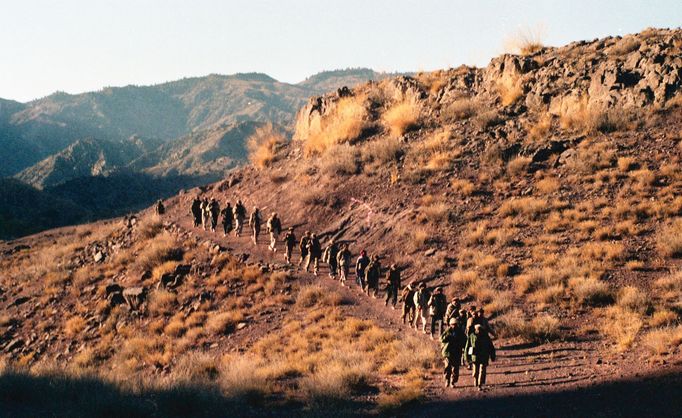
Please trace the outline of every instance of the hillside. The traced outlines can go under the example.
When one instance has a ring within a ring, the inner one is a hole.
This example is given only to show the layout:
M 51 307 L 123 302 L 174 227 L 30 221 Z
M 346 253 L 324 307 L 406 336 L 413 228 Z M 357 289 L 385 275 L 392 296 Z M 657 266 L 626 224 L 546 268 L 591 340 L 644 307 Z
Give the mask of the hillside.
M 309 97 L 346 85 L 351 85 L 381 75 L 370 70 L 342 70 L 312 78 L 298 85 L 279 82 L 264 74 L 210 75 L 205 77 L 189 78 L 151 86 L 108 87 L 100 91 L 73 95 L 60 92 L 26 104 L 4 101 L 0 107 L 0 138 L 4 144 L 0 157 L 5 158 L 12 156 L 12 165 L 4 167 L 3 176 L 13 175 L 47 157 L 62 150 L 74 141 L 90 137 L 112 141 L 122 141 L 134 136 L 145 138 L 158 138 L 168 141 L 217 125 L 232 124 L 245 121 L 270 122 L 287 126 L 293 121 L 295 113 Z
M 573 43 L 561 48 L 529 47 L 520 55 L 504 54 L 482 69 L 466 67 L 385 79 L 311 98 L 298 112 L 292 141 L 264 140 L 250 152 L 253 164 L 237 168 L 220 181 L 166 199 L 167 213 L 159 218 L 146 209 L 133 217 L 49 231 L 2 244 L 0 288 L 0 346 L 5 364 L 0 380 L 0 398 L 15 416 L 61 415 L 224 416 L 378 416 L 679 416 L 682 357 L 682 171 L 682 31 L 652 29 L 638 34 Z M 459 297 L 466 307 L 483 306 L 495 332 L 498 360 L 489 366 L 489 391 L 478 392 L 464 367 L 456 389 L 444 389 L 438 343 L 401 322 L 400 313 L 359 291 L 353 280 L 346 287 L 328 277 L 326 263 L 318 278 L 283 262 L 282 245 L 269 252 L 264 235 L 255 247 L 248 236 L 225 236 L 193 227 L 188 208 L 195 195 L 259 207 L 265 216 L 276 210 L 286 227 L 317 232 L 325 246 L 332 238 L 349 244 L 354 259 L 362 249 L 380 256 L 383 267 L 397 262 L 405 284 L 412 280 L 444 288 L 448 298 Z

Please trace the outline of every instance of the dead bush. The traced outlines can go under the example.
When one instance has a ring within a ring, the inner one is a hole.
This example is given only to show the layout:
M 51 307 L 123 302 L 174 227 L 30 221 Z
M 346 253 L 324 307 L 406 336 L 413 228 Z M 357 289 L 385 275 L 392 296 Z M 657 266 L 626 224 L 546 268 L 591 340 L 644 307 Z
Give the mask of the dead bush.
M 324 173 L 331 176 L 338 175 L 352 175 L 357 174 L 360 170 L 360 154 L 356 148 L 349 144 L 340 144 L 336 145 L 333 145 L 328 148 L 320 160 L 320 170 Z
M 364 161 L 371 162 L 377 162 L 381 164 L 386 164 L 398 160 L 403 154 L 403 146 L 400 140 L 393 138 L 384 138 L 367 142 L 364 146 L 361 154 Z
M 281 131 L 275 128 L 273 124 L 269 123 L 257 128 L 253 134 L 247 139 L 247 143 L 248 156 L 251 163 L 258 168 L 262 169 L 270 166 L 276 159 L 277 153 L 286 143 L 286 139 Z
M 676 219 L 670 223 L 661 227 L 656 240 L 659 251 L 666 257 L 682 257 L 682 219 Z
M 468 119 L 476 115 L 480 111 L 481 105 L 473 99 L 469 98 L 462 98 L 454 101 L 447 106 L 441 112 L 442 118 L 446 121 L 451 122 Z
M 608 284 L 595 278 L 573 278 L 569 280 L 569 287 L 579 304 L 589 306 L 602 306 L 613 302 L 613 293 Z
M 607 309 L 602 324 L 603 333 L 609 337 L 616 344 L 616 348 L 620 351 L 626 350 L 633 345 L 640 330 L 643 324 L 639 314 L 620 308 L 622 307 L 614 306 Z
M 415 99 L 407 98 L 402 101 L 394 104 L 383 114 L 383 121 L 391 136 L 395 138 L 400 138 L 403 134 L 419 125 L 420 117 L 421 119 L 422 105 Z
M 328 148 L 334 145 L 348 142 L 352 142 L 359 138 L 369 126 L 368 117 L 368 112 L 365 106 L 364 97 L 361 96 L 343 97 L 337 102 L 335 107 L 322 117 L 318 125 L 310 128 L 308 135 L 304 138 L 305 142 L 305 150 L 308 155 L 316 153 L 321 154 Z
M 244 313 L 240 310 L 232 310 L 234 311 L 216 313 L 209 316 L 206 322 L 206 329 L 215 334 L 228 334 L 234 331 L 238 323 L 244 320 Z

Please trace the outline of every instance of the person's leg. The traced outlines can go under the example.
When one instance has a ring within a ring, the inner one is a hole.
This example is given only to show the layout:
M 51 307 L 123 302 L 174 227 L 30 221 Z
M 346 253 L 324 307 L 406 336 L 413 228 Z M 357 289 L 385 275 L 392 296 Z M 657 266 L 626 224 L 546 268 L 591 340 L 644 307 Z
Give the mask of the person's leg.
M 433 337 L 435 330 L 437 319 L 437 318 L 434 314 L 431 318 L 430 331 L 431 337 Z
M 479 387 L 479 376 L 480 364 L 478 363 L 474 363 L 472 376 L 474 377 L 475 386 L 478 387 Z
M 479 387 L 483 387 L 486 383 L 487 370 L 487 366 L 486 364 L 482 364 L 478 367 L 480 367 L 479 376 Z
M 445 357 L 444 360 L 444 368 L 443 372 L 444 374 L 445 386 L 448 387 L 450 386 L 451 372 L 451 363 L 447 357 Z
M 452 368 L 451 373 L 451 384 L 454 388 L 456 382 L 458 382 L 459 376 L 459 366 L 460 368 L 459 361 L 460 359 L 456 355 L 450 360 L 451 368 Z

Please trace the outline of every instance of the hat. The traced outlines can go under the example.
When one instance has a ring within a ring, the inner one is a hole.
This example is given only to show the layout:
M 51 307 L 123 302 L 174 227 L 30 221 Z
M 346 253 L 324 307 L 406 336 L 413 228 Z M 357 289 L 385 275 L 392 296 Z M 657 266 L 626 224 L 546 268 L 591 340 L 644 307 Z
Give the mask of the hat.
M 449 323 L 449 325 L 456 325 L 457 322 L 455 318 L 453 317 L 454 318 L 450 318 Z

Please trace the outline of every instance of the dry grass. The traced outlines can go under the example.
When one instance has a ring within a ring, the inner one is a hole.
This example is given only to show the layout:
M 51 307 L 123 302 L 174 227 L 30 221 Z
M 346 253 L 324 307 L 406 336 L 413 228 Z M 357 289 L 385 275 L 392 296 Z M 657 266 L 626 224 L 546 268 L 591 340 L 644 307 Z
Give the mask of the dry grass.
M 678 271 L 666 276 L 662 277 L 658 279 L 654 282 L 654 286 L 658 292 L 659 296 L 665 300 L 673 301 L 677 299 L 682 291 L 682 271 Z
M 353 175 L 358 173 L 360 169 L 360 153 L 355 147 L 349 144 L 338 144 L 329 147 L 320 159 L 320 168 L 322 172 L 328 175 Z
M 532 161 L 531 157 L 518 156 L 508 162 L 507 167 L 507 171 L 509 175 L 516 176 L 521 175 L 526 173 L 529 166 Z
M 528 140 L 525 142 L 530 142 L 534 143 L 541 142 L 545 141 L 551 130 L 552 124 L 552 115 L 549 113 L 544 113 L 528 130 Z
M 422 206 L 421 206 L 419 210 L 423 217 L 429 222 L 436 224 L 446 222 L 448 221 L 450 214 L 450 206 L 444 203 L 440 202 L 432 202 Z
M 258 168 L 263 169 L 269 167 L 276 159 L 277 152 L 286 142 L 286 137 L 270 123 L 256 129 L 254 133 L 247 139 L 247 143 L 248 156 L 251 163 Z
M 614 306 L 606 309 L 602 325 L 602 331 L 607 336 L 615 343 L 617 351 L 624 351 L 628 349 L 633 345 L 640 330 L 643 325 L 643 322 L 639 314 L 622 308 L 618 306 Z
M 555 177 L 546 177 L 536 182 L 536 187 L 541 193 L 546 194 L 550 194 L 555 192 L 559 190 L 561 185 L 560 181 Z
M 369 124 L 368 119 L 368 113 L 364 101 L 364 97 L 355 96 L 342 98 L 337 102 L 336 107 L 321 119 L 318 126 L 311 127 L 309 132 L 305 139 L 305 150 L 307 155 L 320 154 L 327 150 L 330 146 L 348 142 L 352 142 L 360 137 Z
M 86 321 L 82 317 L 78 316 L 73 316 L 65 322 L 64 331 L 67 336 L 71 338 L 75 337 L 79 334 L 85 329 L 86 325 Z
M 669 326 L 677 324 L 680 320 L 680 316 L 676 313 L 671 310 L 667 309 L 663 309 L 661 310 L 656 310 L 653 314 L 649 322 L 652 327 L 656 327 Z
M 504 43 L 506 51 L 513 52 L 522 55 L 531 55 L 541 51 L 544 47 L 542 40 L 544 36 L 544 29 L 540 27 L 535 28 L 521 28 L 506 38 Z
M 135 261 L 136 266 L 141 270 L 146 271 L 151 271 L 157 266 L 167 261 L 174 260 L 180 261 L 182 258 L 182 250 L 175 239 L 170 233 L 165 232 L 158 235 L 144 244 L 143 248 L 140 252 Z
M 505 77 L 496 83 L 496 88 L 499 95 L 502 106 L 509 106 L 516 103 L 523 97 L 524 93 L 522 79 L 519 77 Z
M 506 217 L 511 216 L 517 216 L 522 215 L 534 220 L 540 215 L 544 213 L 549 212 L 552 208 L 549 202 L 544 199 L 532 197 L 524 197 L 520 198 L 512 199 L 503 202 L 499 209 L 499 214 Z
M 613 300 L 613 292 L 607 283 L 594 278 L 584 278 L 576 277 L 569 280 L 569 287 L 577 301 L 580 305 L 589 306 L 602 306 L 611 303 Z
M 645 334 L 642 339 L 642 344 L 644 348 L 648 350 L 650 354 L 659 357 L 671 353 L 679 347 L 682 343 L 682 326 L 678 325 L 679 326 L 661 328 L 652 330 Z
M 344 301 L 340 294 L 325 289 L 318 285 L 310 285 L 301 288 L 296 299 L 296 305 L 307 308 L 317 306 L 338 306 Z
M 470 196 L 476 191 L 476 187 L 474 183 L 469 180 L 465 179 L 453 179 L 450 184 L 453 191 L 461 196 Z
M 682 257 L 682 219 L 676 219 L 670 223 L 661 227 L 656 239 L 657 247 L 661 254 L 667 257 Z
M 444 120 L 452 122 L 462 120 L 468 119 L 478 114 L 481 108 L 481 104 L 475 100 L 470 98 L 462 98 L 454 101 L 441 111 L 441 116 Z
M 650 307 L 649 296 L 643 291 L 638 288 L 631 286 L 626 286 L 619 291 L 617 301 L 618 306 L 622 308 L 636 313 L 643 314 L 647 312 Z
M 177 296 L 173 293 L 167 290 L 159 289 L 159 290 L 152 291 L 148 297 L 148 309 L 151 314 L 156 315 L 166 315 L 171 313 L 174 309 L 177 303 Z
M 407 98 L 402 101 L 393 104 L 383 115 L 382 119 L 391 136 L 395 138 L 398 138 L 405 134 L 408 130 L 412 129 L 419 125 L 422 109 L 422 105 L 416 100 L 411 98 Z
M 223 312 L 214 314 L 209 316 L 206 322 L 206 329 L 210 332 L 216 334 L 228 334 L 234 331 L 235 328 L 238 323 L 244 320 L 244 315 L 242 311 L 236 310 L 237 311 Z
M 617 166 L 620 171 L 624 173 L 637 169 L 639 166 L 639 164 L 635 158 L 631 157 L 620 157 L 617 161 Z
M 494 324 L 495 329 L 498 335 L 502 337 L 518 337 L 529 342 L 537 342 L 541 343 L 561 338 L 560 329 L 560 321 L 548 314 L 541 314 L 529 321 L 520 310 L 514 309 L 497 318 Z
M 591 103 L 588 96 L 575 97 L 571 96 L 564 99 L 561 104 L 560 119 L 560 124 L 563 129 L 575 130 L 587 133 L 593 133 L 600 132 L 605 133 L 619 131 L 633 128 L 637 122 L 637 114 L 633 111 L 614 110 L 612 109 L 607 110 Z
M 363 160 L 369 162 L 376 162 L 380 164 L 386 164 L 398 160 L 404 151 L 401 141 L 395 138 L 385 138 L 381 139 L 375 140 L 366 143 L 363 148 L 361 155 Z

